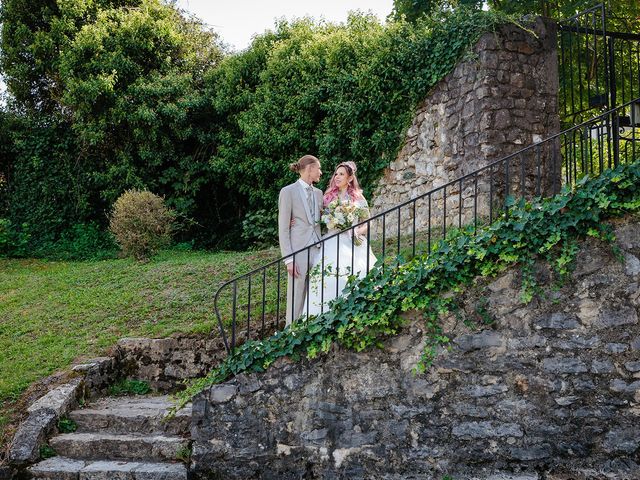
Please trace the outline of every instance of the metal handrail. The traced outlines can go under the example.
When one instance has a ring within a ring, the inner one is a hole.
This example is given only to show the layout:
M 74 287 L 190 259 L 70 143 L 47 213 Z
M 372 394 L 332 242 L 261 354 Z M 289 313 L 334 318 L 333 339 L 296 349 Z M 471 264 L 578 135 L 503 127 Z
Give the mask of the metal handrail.
M 442 234 L 446 236 L 447 222 L 447 190 L 458 186 L 458 226 L 462 228 L 463 188 L 466 181 L 473 179 L 475 185 L 473 199 L 473 220 L 476 225 L 478 218 L 479 178 L 488 171 L 490 178 L 489 201 L 489 221 L 493 220 L 493 200 L 498 200 L 501 210 L 507 211 L 506 200 L 511 190 L 510 182 L 518 176 L 514 189 L 521 196 L 541 196 L 558 193 L 561 183 L 572 185 L 581 175 L 617 165 L 621 158 L 612 156 L 611 145 L 612 129 L 618 125 L 618 114 L 624 111 L 634 103 L 640 102 L 640 97 L 617 107 L 613 108 L 579 124 L 519 150 L 489 164 L 370 217 L 346 230 L 352 232 L 360 226 L 367 225 L 367 244 L 371 245 L 371 224 L 379 219 L 383 221 L 382 237 L 383 263 L 385 259 L 385 219 L 397 211 L 397 241 L 399 254 L 401 233 L 400 214 L 402 208 L 412 206 L 414 215 L 412 232 L 414 255 L 416 246 L 416 205 L 419 201 L 428 199 L 428 248 L 431 248 L 432 210 L 432 199 L 441 191 L 443 198 Z M 277 266 L 278 288 L 276 301 L 280 302 L 280 277 L 283 261 L 300 255 L 309 257 L 312 248 L 322 247 L 332 240 L 337 240 L 345 231 L 324 238 L 320 241 L 277 259 L 222 284 L 215 294 L 214 304 L 221 335 L 226 349 L 230 354 L 236 346 L 237 285 L 239 281 L 248 280 L 247 325 L 247 338 L 250 338 L 251 302 L 251 280 L 258 274 L 262 274 L 262 336 L 265 329 L 265 310 L 266 274 L 268 269 Z M 602 124 L 606 134 L 595 139 L 597 149 L 593 149 L 593 139 L 590 138 L 590 166 L 586 164 L 583 152 L 578 158 L 576 149 L 560 142 L 574 132 L 591 132 L 592 126 Z M 228 341 L 219 306 L 219 299 L 222 292 L 230 286 L 234 288 L 231 331 L 231 342 Z M 525 155 L 533 151 L 536 157 L 535 172 L 526 172 Z M 495 184 L 494 173 L 501 175 L 500 167 L 505 167 L 502 192 Z M 510 175 L 511 160 L 520 158 L 520 172 Z M 529 192 L 527 186 L 527 176 L 536 178 Z M 632 155 L 635 156 L 635 127 L 632 131 Z M 542 164 L 550 162 L 550 171 L 542 172 Z M 550 151 L 542 158 L 543 146 L 550 146 Z M 564 167 L 558 160 L 564 147 Z M 279 303 L 276 307 L 276 322 L 279 322 Z M 594 167 L 594 150 L 598 163 Z M 567 149 L 574 157 L 568 158 Z M 563 183 L 562 167 L 565 174 Z M 578 168 L 578 160 L 583 167 Z M 371 270 L 367 264 L 367 273 Z

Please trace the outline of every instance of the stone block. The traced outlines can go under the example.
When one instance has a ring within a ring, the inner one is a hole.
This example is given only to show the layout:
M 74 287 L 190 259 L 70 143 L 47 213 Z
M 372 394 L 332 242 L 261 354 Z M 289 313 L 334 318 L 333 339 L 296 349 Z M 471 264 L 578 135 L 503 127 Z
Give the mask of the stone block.
M 610 453 L 614 453 L 633 454 L 640 449 L 640 430 L 635 426 L 631 427 L 622 427 L 610 430 L 605 437 L 602 446 L 605 452 Z
M 640 253 L 640 224 L 636 223 L 630 223 L 618 226 L 616 226 L 615 231 L 616 243 L 624 250 Z
M 233 398 L 236 394 L 238 389 L 236 385 L 230 384 L 222 384 L 220 385 L 216 385 L 210 388 L 209 394 L 210 398 L 213 403 L 223 403 L 227 402 Z
M 592 361 L 591 372 L 597 374 L 610 373 L 615 371 L 615 367 L 611 361 L 607 359 L 599 360 L 600 359 L 595 359 Z
M 540 318 L 534 321 L 536 328 L 543 329 L 559 329 L 563 330 L 568 329 L 575 329 L 580 327 L 581 325 L 576 315 L 559 312 L 555 312 L 551 314 Z
M 496 384 L 494 385 L 472 385 L 468 386 L 463 389 L 463 393 L 471 397 L 477 398 L 480 397 L 487 397 L 504 393 L 508 391 L 508 387 L 503 384 Z
M 83 381 L 80 377 L 68 383 L 55 388 L 42 397 L 31 405 L 27 410 L 30 414 L 39 410 L 51 410 L 59 417 L 67 413 L 70 408 L 75 402 Z
M 548 444 L 542 444 L 540 445 L 535 445 L 527 447 L 518 448 L 514 448 L 510 449 L 509 454 L 513 458 L 520 461 L 525 462 L 535 460 L 539 460 L 551 457 L 553 455 L 553 451 L 552 447 Z
M 460 350 L 466 352 L 488 348 L 503 347 L 505 343 L 504 337 L 496 332 L 492 331 L 484 331 L 477 334 L 473 334 L 461 335 L 454 340 Z
M 80 471 L 78 477 L 79 480 L 134 480 L 134 475 L 133 471 L 142 465 L 136 462 L 114 461 L 98 461 L 91 463 Z
M 611 354 L 618 354 L 623 353 L 629 349 L 628 345 L 621 343 L 607 343 L 604 348 L 605 348 L 605 351 Z
M 523 432 L 520 426 L 514 423 L 503 423 L 484 421 L 478 422 L 474 421 L 472 422 L 465 422 L 454 426 L 452 430 L 452 434 L 457 437 L 474 438 L 490 438 L 505 437 L 509 436 L 514 437 L 523 437 Z
M 570 374 L 583 373 L 589 370 L 583 361 L 577 358 L 571 357 L 553 357 L 543 359 L 543 366 L 544 370 L 561 374 Z
M 639 372 L 640 370 L 640 361 L 631 361 L 625 363 L 625 368 L 630 371 L 633 372 Z
M 35 462 L 39 457 L 39 449 L 41 445 L 45 443 L 46 437 L 53 429 L 57 418 L 56 413 L 52 410 L 41 410 L 30 413 L 26 420 L 20 425 L 10 447 L 8 457 L 11 464 L 18 465 Z
M 625 265 L 625 274 L 632 276 L 636 276 L 640 274 L 640 260 L 636 256 L 632 254 L 627 252 L 623 252 L 624 259 Z
M 638 315 L 635 308 L 626 305 L 618 308 L 605 308 L 601 310 L 594 324 L 595 329 L 604 329 L 627 325 L 633 325 L 638 323 Z
M 61 457 L 54 457 L 43 461 L 42 461 L 34 465 L 27 470 L 37 479 L 64 480 L 77 480 L 80 471 L 86 466 L 87 462 L 82 460 L 78 460 Z

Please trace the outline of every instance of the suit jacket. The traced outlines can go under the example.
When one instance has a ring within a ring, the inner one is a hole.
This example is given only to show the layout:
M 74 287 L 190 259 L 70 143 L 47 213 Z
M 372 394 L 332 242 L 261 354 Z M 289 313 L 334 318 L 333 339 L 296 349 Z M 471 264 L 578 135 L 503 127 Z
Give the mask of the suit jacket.
M 315 197 L 315 220 L 309 211 L 306 194 L 301 182 L 297 181 L 285 187 L 280 191 L 278 209 L 279 242 L 282 256 L 285 257 L 298 250 L 319 241 L 321 237 L 321 231 L 319 223 L 323 196 L 320 189 L 313 187 L 313 193 Z M 295 221 L 291 227 L 291 220 Z

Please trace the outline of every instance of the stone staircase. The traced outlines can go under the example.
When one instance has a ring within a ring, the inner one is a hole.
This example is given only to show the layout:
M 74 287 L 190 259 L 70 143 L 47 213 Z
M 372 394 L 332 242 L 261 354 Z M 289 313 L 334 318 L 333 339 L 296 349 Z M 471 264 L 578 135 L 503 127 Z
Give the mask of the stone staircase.
M 170 420 L 163 420 L 171 404 L 167 396 L 104 397 L 84 408 L 70 412 L 69 417 L 78 426 L 74 433 L 61 434 L 51 438 L 49 444 L 58 455 L 31 466 L 29 470 L 35 479 L 65 480 L 187 480 L 187 468 L 182 460 L 187 460 L 190 453 L 189 433 L 191 418 L 191 406 L 186 407 Z

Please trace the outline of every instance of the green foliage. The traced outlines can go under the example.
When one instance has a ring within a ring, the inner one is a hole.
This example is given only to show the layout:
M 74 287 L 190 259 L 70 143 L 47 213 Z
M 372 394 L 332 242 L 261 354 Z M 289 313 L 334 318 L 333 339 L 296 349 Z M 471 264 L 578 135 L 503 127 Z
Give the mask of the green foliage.
M 487 4 L 491 9 L 513 15 L 541 15 L 558 19 L 565 19 L 595 6 L 599 3 L 604 3 L 611 15 L 615 29 L 625 31 L 629 29 L 635 31 L 639 28 L 637 24 L 637 17 L 640 12 L 640 6 L 636 0 L 620 0 L 600 2 L 588 0 L 488 0 Z
M 433 247 L 432 251 L 394 269 L 377 265 L 366 278 L 349 283 L 349 294 L 332 301 L 331 310 L 304 322 L 299 322 L 263 341 L 249 341 L 241 346 L 207 377 L 192 382 L 177 398 L 176 409 L 185 404 L 193 396 L 209 385 L 221 382 L 238 373 L 263 371 L 279 357 L 307 355 L 311 357 L 328 350 L 334 342 L 357 351 L 380 345 L 383 338 L 399 331 L 403 322 L 400 312 L 416 309 L 426 313 L 428 340 L 419 370 L 425 369 L 440 345 L 445 347 L 448 342 L 437 323 L 438 316 L 452 309 L 452 302 L 446 293 L 470 284 L 480 275 L 493 276 L 517 262 L 528 264 L 535 258 L 547 259 L 561 274 L 566 274 L 577 251 L 575 239 L 593 234 L 611 239 L 609 228 L 603 222 L 605 218 L 619 215 L 640 209 L 640 161 L 605 172 L 595 179 L 584 178 L 574 191 L 566 191 L 553 197 L 530 202 L 510 200 L 510 210 L 492 224 L 474 231 L 473 226 L 454 231 Z
M 416 108 L 433 86 L 449 72 L 480 35 L 509 20 L 504 15 L 460 10 L 442 13 L 439 17 L 424 17 L 414 23 L 399 21 L 382 26 L 373 16 L 351 15 L 346 25 L 318 24 L 305 20 L 280 24 L 275 32 L 258 37 L 248 50 L 224 59 L 205 79 L 206 96 L 211 99 L 216 147 L 211 157 L 212 173 L 224 183 L 225 191 L 232 192 L 235 204 L 252 229 L 244 232 L 246 238 L 270 238 L 270 232 L 260 233 L 260 226 L 249 221 L 259 212 L 264 219 L 274 216 L 279 189 L 296 178 L 286 166 L 305 153 L 313 153 L 321 159 L 325 173 L 319 187 L 324 188 L 335 164 L 351 159 L 358 164 L 358 173 L 366 195 L 370 196 L 383 170 L 396 155 Z
M 58 431 L 61 433 L 74 433 L 77 429 L 77 424 L 71 419 L 65 416 L 59 418 L 57 423 Z
M 191 459 L 192 451 L 191 447 L 185 445 L 180 447 L 179 447 L 176 452 L 175 458 L 185 463 L 185 464 L 189 464 Z
M 204 246 L 242 247 L 253 242 L 263 245 L 275 241 L 274 218 L 279 189 L 294 179 L 286 165 L 307 152 L 320 156 L 328 172 L 338 161 L 353 160 L 359 164 L 359 175 L 369 195 L 381 173 L 396 154 L 416 106 L 480 36 L 509 18 L 485 12 L 441 11 L 438 17 L 424 17 L 413 22 L 395 21 L 383 26 L 372 16 L 352 15 L 346 24 L 338 25 L 304 20 L 279 24 L 275 31 L 259 36 L 246 51 L 224 57 L 216 35 L 194 20 L 185 18 L 171 5 L 158 0 L 35 1 L 11 0 L 2 4 L 2 58 L 9 87 L 22 123 L 8 135 L 6 215 L 0 209 L 0 217 L 10 219 L 15 235 L 30 239 L 27 251 L 13 247 L 13 255 L 50 255 L 53 248 L 68 244 L 72 225 L 96 225 L 104 230 L 106 210 L 124 190 L 148 189 L 162 196 L 181 217 L 194 220 L 180 238 Z
M 114 396 L 141 395 L 147 395 L 151 390 L 149 383 L 145 381 L 130 379 L 122 379 L 109 387 L 109 395 Z
M 170 244 L 175 227 L 175 212 L 165 207 L 164 199 L 148 191 L 128 190 L 117 199 L 110 214 L 109 229 L 125 255 L 134 257 L 138 260 L 147 260 L 162 248 Z
M 57 456 L 57 454 L 53 448 L 49 445 L 45 444 L 40 446 L 39 450 L 40 458 L 42 459 L 46 459 L 51 458 Z
M 141 4 L 141 0 L 73 0 L 62 2 L 54 0 L 3 0 L 0 9 L 0 22 L 2 26 L 0 41 L 0 67 L 9 89 L 19 104 L 29 110 L 52 113 L 60 110 L 59 99 L 65 87 L 59 78 L 60 54 L 70 46 L 75 36 L 85 24 L 93 22 L 101 9 L 113 7 L 137 6 Z

